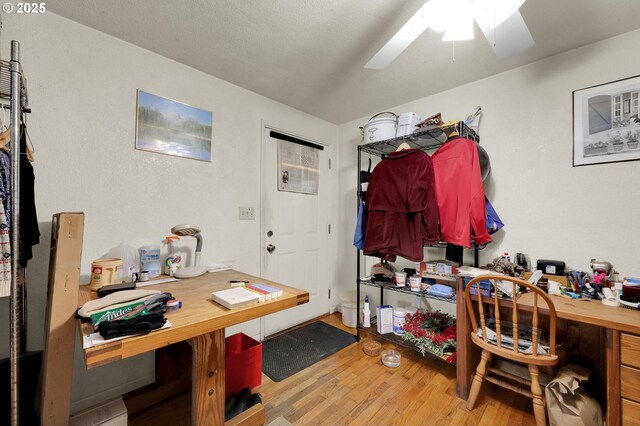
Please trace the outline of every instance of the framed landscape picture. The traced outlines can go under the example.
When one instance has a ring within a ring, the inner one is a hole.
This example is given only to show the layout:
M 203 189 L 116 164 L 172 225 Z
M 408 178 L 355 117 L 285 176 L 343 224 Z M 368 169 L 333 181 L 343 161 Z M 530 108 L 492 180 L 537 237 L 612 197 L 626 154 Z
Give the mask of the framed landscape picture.
M 197 108 L 172 100 L 137 90 L 136 145 L 137 149 L 204 161 L 211 161 L 212 131 L 213 113 L 208 111 Z
M 640 76 L 636 76 L 579 90 L 573 91 L 573 132 L 574 136 L 573 147 L 573 166 L 636 160 L 640 160 L 640 119 L 639 114 Z

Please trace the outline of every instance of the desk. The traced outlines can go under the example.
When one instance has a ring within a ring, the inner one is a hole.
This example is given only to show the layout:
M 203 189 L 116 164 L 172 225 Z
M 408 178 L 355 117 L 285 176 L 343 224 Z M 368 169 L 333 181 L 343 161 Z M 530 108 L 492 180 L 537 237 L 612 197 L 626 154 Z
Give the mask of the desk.
M 604 346 L 605 350 L 607 407 L 606 414 L 607 425 L 621 425 L 622 413 L 621 405 L 625 400 L 621 400 L 621 351 L 623 336 L 629 336 L 633 339 L 640 335 L 640 311 L 606 306 L 595 300 L 588 301 L 568 299 L 563 297 L 551 296 L 556 310 L 557 318 L 598 326 L 604 330 L 605 336 Z M 457 377 L 460 389 L 468 389 L 471 383 L 471 375 L 475 366 L 471 366 L 468 361 L 458 359 L 462 371 Z M 458 322 L 462 329 L 460 336 L 469 342 L 471 330 L 466 310 L 459 309 L 457 314 L 464 314 L 464 319 Z M 526 311 L 533 311 L 533 293 L 528 293 L 519 296 L 517 300 L 518 307 Z M 548 313 L 548 309 L 543 299 L 539 298 L 540 313 Z M 511 307 L 511 301 L 501 300 L 500 305 L 506 307 Z M 493 303 L 493 299 L 486 299 L 488 303 Z M 460 396 L 466 399 L 466 394 Z
M 84 350 L 85 364 L 90 368 L 107 364 L 189 339 L 193 349 L 192 366 L 192 425 L 220 425 L 224 423 L 225 390 L 225 328 L 237 324 L 308 302 L 309 296 L 307 292 L 235 271 L 222 271 L 179 281 L 146 287 L 170 293 L 184 304 L 181 310 L 166 314 L 173 327 L 155 331 L 146 335 L 131 337 Z M 283 296 L 275 300 L 229 310 L 211 300 L 211 292 L 229 288 L 229 280 L 247 280 L 251 282 L 262 282 L 282 288 L 284 292 Z M 92 299 L 97 298 L 96 293 L 89 290 L 88 286 L 82 286 L 79 295 L 79 306 Z M 89 323 L 79 323 L 81 335 L 88 335 L 93 331 Z

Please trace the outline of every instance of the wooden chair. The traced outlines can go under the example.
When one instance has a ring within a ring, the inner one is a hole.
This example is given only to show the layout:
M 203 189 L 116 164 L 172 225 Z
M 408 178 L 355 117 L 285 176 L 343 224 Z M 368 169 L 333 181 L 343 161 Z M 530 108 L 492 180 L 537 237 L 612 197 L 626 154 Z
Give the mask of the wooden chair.
M 545 426 L 545 404 L 539 380 L 539 367 L 545 367 L 548 379 L 551 380 L 553 367 L 559 362 L 556 352 L 556 313 L 554 305 L 550 297 L 540 289 L 524 280 L 506 276 L 486 275 L 474 278 L 467 285 L 465 291 L 466 306 L 472 323 L 471 340 L 482 349 L 481 360 L 477 367 L 470 391 L 467 407 L 468 411 L 473 409 L 484 379 L 532 398 L 535 417 L 537 426 Z M 524 286 L 534 293 L 533 311 L 527 313 L 531 316 L 532 354 L 526 354 L 518 349 L 519 329 L 524 330 L 523 324 L 519 322 L 517 296 L 512 300 L 498 298 L 498 281 L 502 281 L 502 285 L 513 286 L 513 294 L 516 294 L 517 285 Z M 538 303 L 541 297 L 548 307 L 549 326 L 547 331 L 549 354 L 538 354 L 539 307 Z M 513 374 L 490 367 L 493 355 L 518 363 L 527 365 L 531 379 L 525 379 Z M 504 330 L 501 329 L 500 304 L 510 306 L 512 310 L 511 320 L 512 324 L 513 348 L 505 347 L 503 340 Z M 487 339 L 487 321 L 485 317 L 485 304 L 494 304 L 494 314 L 496 343 Z M 493 297 L 472 296 L 470 292 L 473 287 L 477 290 L 477 295 L 481 294 L 480 281 L 490 282 L 493 288 Z M 489 372 L 507 378 L 510 382 L 488 375 Z M 472 298 L 476 298 L 478 312 L 475 311 Z M 529 389 L 513 384 L 514 383 L 529 385 Z M 482 334 L 478 335 L 480 329 Z

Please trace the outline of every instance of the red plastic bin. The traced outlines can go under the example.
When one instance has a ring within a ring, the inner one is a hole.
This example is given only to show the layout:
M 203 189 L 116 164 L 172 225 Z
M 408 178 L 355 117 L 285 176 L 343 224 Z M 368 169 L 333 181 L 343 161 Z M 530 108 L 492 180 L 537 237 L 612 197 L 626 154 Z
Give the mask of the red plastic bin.
M 261 385 L 262 379 L 262 343 L 242 333 L 238 333 L 225 338 L 225 399 L 233 393 L 237 393 L 245 387 L 254 388 Z

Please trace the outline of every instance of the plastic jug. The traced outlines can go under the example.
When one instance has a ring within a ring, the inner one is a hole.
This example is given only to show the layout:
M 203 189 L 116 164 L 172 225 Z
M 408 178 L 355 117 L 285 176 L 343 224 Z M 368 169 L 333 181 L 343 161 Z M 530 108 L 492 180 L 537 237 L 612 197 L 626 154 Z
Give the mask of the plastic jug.
M 122 266 L 118 271 L 117 282 L 127 281 L 131 281 L 133 273 L 138 272 L 139 260 L 138 252 L 135 248 L 131 246 L 125 240 L 117 246 L 109 250 L 103 257 L 108 258 L 118 258 L 122 260 Z

